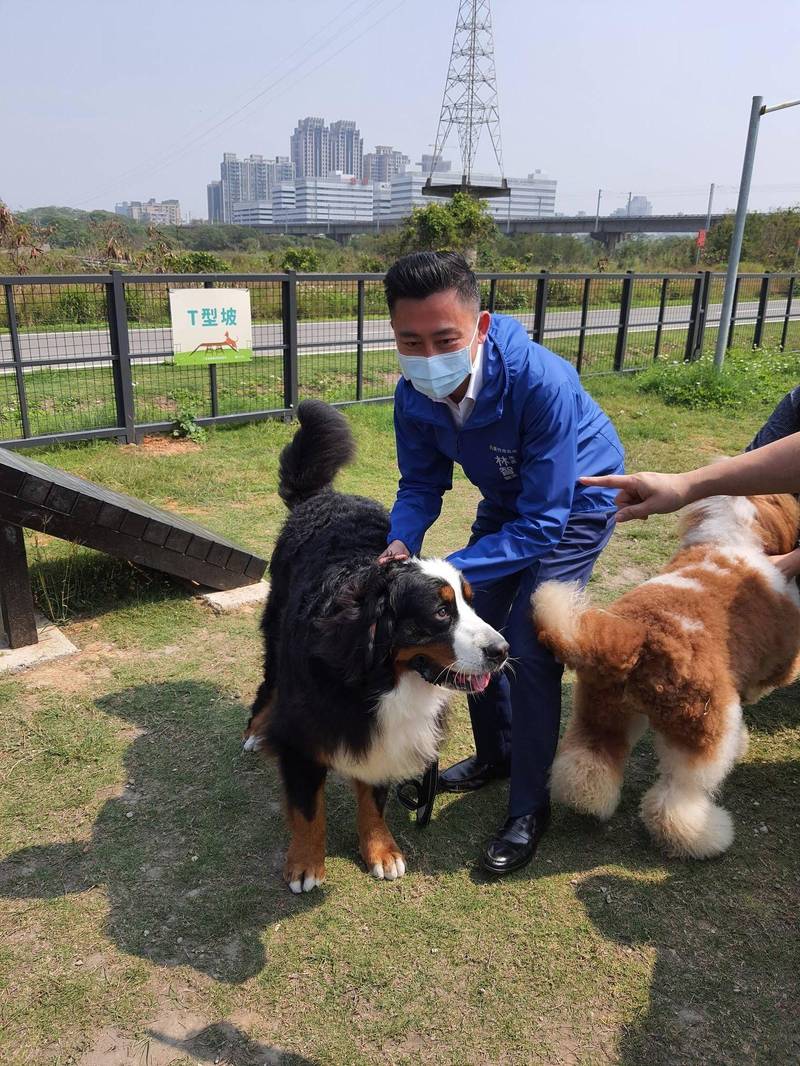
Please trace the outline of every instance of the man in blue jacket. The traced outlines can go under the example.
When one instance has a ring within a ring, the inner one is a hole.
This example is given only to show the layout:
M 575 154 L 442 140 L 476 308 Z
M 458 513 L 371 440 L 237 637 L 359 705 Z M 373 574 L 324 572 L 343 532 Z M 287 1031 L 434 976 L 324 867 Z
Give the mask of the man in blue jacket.
M 582 487 L 577 478 L 623 471 L 623 450 L 611 421 L 584 390 L 575 371 L 562 359 L 530 340 L 525 328 L 514 318 L 481 311 L 477 279 L 461 255 L 423 252 L 402 257 L 387 271 L 385 289 L 403 377 L 396 387 L 394 416 L 400 481 L 384 561 L 420 553 L 425 532 L 440 515 L 443 493 L 451 488 L 454 461 L 482 494 L 469 543 L 448 557 L 473 587 L 475 609 L 489 624 L 503 631 L 510 645 L 513 667 L 468 701 L 477 753 L 441 773 L 439 788 L 452 792 L 474 791 L 493 779 L 511 777 L 508 818 L 485 848 L 481 865 L 492 874 L 506 874 L 530 862 L 549 820 L 548 776 L 559 738 L 562 668 L 536 638 L 530 615 L 530 593 L 544 579 L 587 582 L 595 561 L 614 529 L 614 491 Z

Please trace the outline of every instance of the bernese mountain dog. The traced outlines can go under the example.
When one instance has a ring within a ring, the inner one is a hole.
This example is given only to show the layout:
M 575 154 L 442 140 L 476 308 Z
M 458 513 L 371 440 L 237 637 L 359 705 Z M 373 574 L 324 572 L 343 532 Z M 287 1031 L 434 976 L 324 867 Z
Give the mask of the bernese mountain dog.
M 667 852 L 678 857 L 709 858 L 728 849 L 735 833 L 729 812 L 714 803 L 714 796 L 736 761 L 745 755 L 748 737 L 741 706 L 796 678 L 800 661 L 800 597 L 795 580 L 787 580 L 767 556 L 789 553 L 797 544 L 800 508 L 792 495 L 741 498 L 718 496 L 691 505 L 684 513 L 680 548 L 661 573 L 626 593 L 606 609 L 590 608 L 574 584 L 544 582 L 533 595 L 534 619 L 539 638 L 562 661 L 578 672 L 573 712 L 552 767 L 552 796 L 580 811 L 608 820 L 618 805 L 626 757 L 648 724 L 653 728 L 660 773 L 658 779 L 643 797 L 640 813 L 650 833 Z
M 407 863 L 383 820 L 389 785 L 419 775 L 437 756 L 451 691 L 482 692 L 508 659 L 508 645 L 501 635 L 479 618 L 470 605 L 471 591 L 456 569 L 442 559 L 376 562 L 387 543 L 388 512 L 373 500 L 334 491 L 330 485 L 339 469 L 354 457 L 354 440 L 343 414 L 318 400 L 301 402 L 297 412 L 300 428 L 280 456 L 279 493 L 290 512 L 277 541 L 270 563 L 271 591 L 261 625 L 266 644 L 265 677 L 254 702 L 243 745 L 249 750 L 261 749 L 277 758 L 291 837 L 283 874 L 293 892 L 309 891 L 323 882 L 325 874 L 325 779 L 331 769 L 351 779 L 356 795 L 360 853 L 373 877 L 390 880 L 404 875 Z

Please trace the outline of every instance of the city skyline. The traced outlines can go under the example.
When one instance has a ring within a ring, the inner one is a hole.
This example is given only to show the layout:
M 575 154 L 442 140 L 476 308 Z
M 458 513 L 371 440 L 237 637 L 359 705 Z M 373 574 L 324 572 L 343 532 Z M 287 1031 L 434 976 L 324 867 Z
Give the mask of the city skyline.
M 194 0 L 189 21 L 184 4 L 158 6 L 143 0 L 141 17 L 159 16 L 159 35 L 127 35 L 125 9 L 86 0 L 68 6 L 45 0 L 39 5 L 4 8 L 4 27 L 9 40 L 37 39 L 37 78 L 32 86 L 24 48 L 9 48 L 0 81 L 13 105 L 0 115 L 0 132 L 13 148 L 0 161 L 0 195 L 14 209 L 51 204 L 112 210 L 116 202 L 178 198 L 186 215 L 206 217 L 206 186 L 224 151 L 286 155 L 286 136 L 301 115 L 348 115 L 356 122 L 365 146 L 391 145 L 414 161 L 432 149 L 457 3 L 425 4 L 420 0 L 352 0 L 333 9 L 321 0 L 304 0 L 299 12 L 233 0 L 226 9 L 232 25 L 245 24 L 247 41 L 269 40 L 268 62 L 251 53 L 220 82 L 186 77 L 185 64 L 174 64 L 171 48 L 176 39 L 195 70 L 216 69 L 221 45 L 219 33 L 207 33 L 215 9 L 205 0 Z M 651 199 L 655 213 L 703 210 L 711 181 L 716 183 L 715 211 L 732 207 L 739 176 L 750 97 L 759 92 L 771 103 L 798 96 L 795 51 L 799 13 L 790 0 L 765 0 L 755 21 L 743 4 L 710 0 L 702 9 L 684 0 L 658 11 L 618 0 L 600 6 L 583 1 L 541 8 L 515 0 L 494 4 L 495 43 L 506 175 L 527 174 L 536 167 L 559 177 L 558 212 L 594 211 L 598 187 L 603 189 L 603 214 L 625 206 L 629 192 Z M 800 203 L 798 115 L 786 111 L 762 123 L 751 204 L 754 210 Z M 42 167 L 37 160 L 43 143 L 58 166 Z M 48 33 L 41 33 L 41 8 L 47 8 Z M 458 170 L 457 145 L 445 150 Z

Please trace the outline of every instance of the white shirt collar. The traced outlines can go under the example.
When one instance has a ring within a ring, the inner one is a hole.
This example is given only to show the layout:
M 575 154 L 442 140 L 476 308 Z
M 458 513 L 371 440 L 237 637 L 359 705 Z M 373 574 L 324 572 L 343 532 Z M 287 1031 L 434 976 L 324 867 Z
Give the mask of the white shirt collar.
M 447 405 L 457 425 L 461 428 L 469 417 L 474 407 L 476 399 L 481 389 L 483 376 L 482 370 L 483 342 L 478 347 L 472 366 L 469 384 L 464 397 L 458 404 L 452 401 L 449 397 L 436 401 Z

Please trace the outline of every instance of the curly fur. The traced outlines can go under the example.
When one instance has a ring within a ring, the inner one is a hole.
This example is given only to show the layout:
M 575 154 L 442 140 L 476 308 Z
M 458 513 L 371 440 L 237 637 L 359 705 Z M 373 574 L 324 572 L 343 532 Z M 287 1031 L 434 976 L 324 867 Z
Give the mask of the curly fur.
M 712 799 L 737 759 L 743 757 L 748 740 L 740 709 L 774 687 L 789 683 L 797 674 L 800 651 L 800 598 L 795 582 L 785 580 L 766 555 L 788 553 L 797 543 L 800 509 L 793 496 L 766 496 L 749 498 L 716 497 L 688 507 L 683 517 L 681 548 L 659 575 L 630 591 L 605 610 L 589 607 L 572 586 L 552 582 L 543 584 L 532 596 L 534 621 L 540 640 L 577 673 L 575 708 L 553 765 L 551 779 L 553 796 L 583 812 L 609 819 L 618 804 L 625 762 L 643 720 L 655 730 L 661 776 L 641 801 L 641 815 L 652 836 L 671 854 L 704 859 L 724 852 L 734 839 L 731 816 Z

